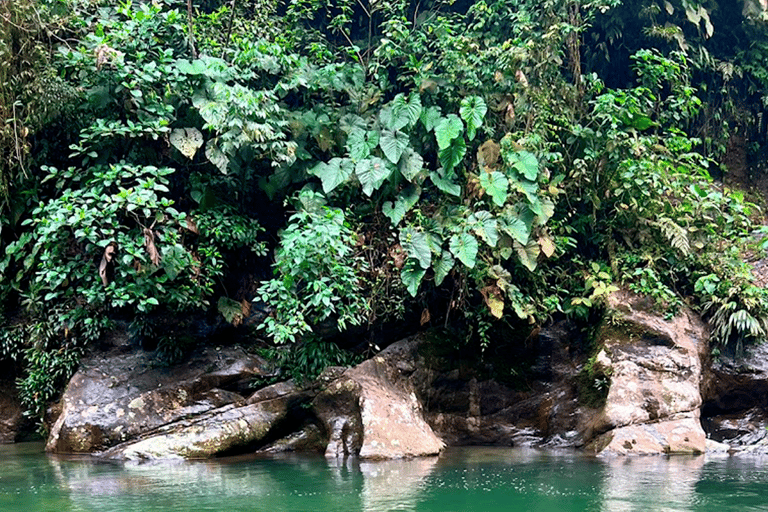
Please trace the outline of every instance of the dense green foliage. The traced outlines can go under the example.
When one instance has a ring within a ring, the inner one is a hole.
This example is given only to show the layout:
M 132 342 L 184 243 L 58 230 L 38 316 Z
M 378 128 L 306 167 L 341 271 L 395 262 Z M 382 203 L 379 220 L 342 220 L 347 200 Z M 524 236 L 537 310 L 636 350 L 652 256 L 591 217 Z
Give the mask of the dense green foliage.
M 0 73 L 0 112 L 9 120 L 0 136 L 3 327 L 0 333 L 2 356 L 17 368 L 22 399 L 37 416 L 76 365 L 77 356 L 119 317 L 130 317 L 137 326 L 152 326 L 153 318 L 217 310 L 230 324 L 244 325 L 253 305 L 270 313 L 252 326 L 267 345 L 293 342 L 293 352 L 277 351 L 288 366 L 318 373 L 310 360 L 347 361 L 322 340 L 389 324 L 461 326 L 480 352 L 492 345 L 496 326 L 503 324 L 527 337 L 531 330 L 561 316 L 592 322 L 608 295 L 622 286 L 653 298 L 659 309 L 673 316 L 684 303 L 706 314 L 719 347 L 765 338 L 768 298 L 744 262 L 755 228 L 762 224 L 760 208 L 724 185 L 722 177 L 747 171 L 726 167 L 727 150 L 739 137 L 754 155 L 763 150 L 768 86 L 767 14 L 759 2 L 744 0 L 741 14 L 713 0 L 478 1 L 260 1 L 256 3 L 164 0 L 123 2 L 26 0 L 0 5 L 4 18 L 14 21 L 0 31 L 0 55 L 10 55 Z M 164 336 L 158 349 L 178 355 L 183 337 Z

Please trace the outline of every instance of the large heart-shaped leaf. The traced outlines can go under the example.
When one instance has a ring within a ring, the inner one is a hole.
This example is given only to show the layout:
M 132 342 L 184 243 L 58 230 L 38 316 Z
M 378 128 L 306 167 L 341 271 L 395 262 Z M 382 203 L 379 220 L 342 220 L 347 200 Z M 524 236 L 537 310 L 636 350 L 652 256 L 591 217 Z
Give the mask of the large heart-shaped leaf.
M 368 131 L 358 128 L 354 128 L 349 134 L 347 138 L 346 146 L 349 152 L 349 156 L 356 162 L 363 160 L 369 157 L 372 151 L 379 143 L 379 132 L 374 130 Z
M 540 253 L 540 245 L 535 241 L 531 241 L 529 244 L 523 245 L 515 242 L 515 247 L 520 263 L 533 273 L 537 265 L 537 259 Z
M 423 169 L 424 161 L 421 155 L 410 147 L 407 147 L 403 153 L 399 166 L 400 173 L 409 181 L 413 182 Z
M 323 190 L 326 194 L 332 191 L 347 180 L 355 170 L 355 164 L 349 158 L 333 158 L 327 164 L 322 162 L 313 167 L 309 172 L 321 179 Z
M 423 109 L 420 118 L 421 121 L 427 131 L 427 132 L 432 131 L 441 119 L 441 108 L 436 106 L 432 106 L 425 109 Z
M 481 127 L 484 117 L 487 112 L 487 105 L 481 96 L 472 96 L 462 99 L 460 106 L 460 111 L 461 118 L 465 120 L 467 124 L 467 136 L 471 142 L 475 137 L 477 128 Z
M 418 186 L 413 185 L 409 185 L 398 194 L 397 199 L 393 202 L 389 201 L 382 204 L 382 211 L 391 221 L 394 227 L 398 225 L 409 210 L 415 205 L 419 198 L 421 190 Z
M 407 290 L 411 296 L 415 297 L 418 291 L 419 285 L 427 270 L 421 267 L 417 260 L 409 258 L 406 262 L 400 273 L 402 282 L 406 285 Z
M 449 251 L 444 250 L 439 258 L 437 258 L 433 265 L 435 277 L 435 285 L 440 286 L 455 264 L 455 260 Z
M 516 155 L 516 161 L 513 166 L 527 179 L 532 181 L 536 181 L 539 171 L 539 164 L 535 155 L 526 151 L 518 151 Z
M 462 120 L 454 114 L 449 114 L 448 116 L 440 119 L 434 127 L 436 139 L 440 150 L 447 148 L 451 145 L 451 141 L 460 136 L 463 131 L 464 127 Z
M 224 174 L 228 173 L 229 159 L 225 153 L 220 149 L 217 143 L 218 139 L 219 138 L 207 141 L 205 152 L 206 158 L 220 170 Z
M 447 147 L 439 150 L 439 159 L 443 168 L 447 171 L 452 171 L 456 165 L 458 165 L 463 159 L 467 152 L 466 144 L 463 138 L 459 137 L 451 141 Z
M 504 205 L 508 196 L 509 182 L 502 172 L 494 171 L 490 173 L 481 171 L 479 181 L 481 186 L 491 197 L 494 203 L 495 204 L 500 207 Z
M 169 142 L 185 156 L 191 160 L 194 156 L 199 148 L 203 145 L 203 137 L 201 132 L 197 129 L 193 127 L 187 128 L 177 128 L 171 131 L 169 138 Z
M 382 151 L 388 160 L 394 164 L 397 164 L 406 148 L 409 146 L 409 138 L 407 134 L 399 131 L 384 130 L 381 132 L 380 145 Z
M 474 232 L 491 247 L 495 247 L 498 242 L 499 237 L 497 220 L 493 216 L 492 214 L 484 210 L 480 210 L 470 215 L 467 222 Z
M 434 171 L 430 171 L 430 179 L 437 188 L 443 192 L 457 197 L 461 196 L 461 186 L 454 182 L 455 175 L 453 172 L 449 172 L 444 175 Z
M 393 168 L 385 161 L 377 157 L 374 157 L 358 162 L 355 167 L 355 173 L 359 180 L 363 189 L 365 195 L 370 196 L 375 190 L 379 188 L 386 179 L 391 175 Z
M 431 251 L 425 233 L 411 226 L 408 226 L 400 231 L 399 236 L 400 244 L 406 252 L 410 258 L 417 260 L 423 269 L 428 269 L 431 264 Z
M 394 119 L 406 119 L 407 121 L 405 126 L 414 126 L 419 119 L 422 112 L 422 107 L 420 95 L 414 91 L 406 101 L 405 95 L 401 93 L 396 96 L 391 103 L 392 114 Z
M 473 269 L 476 263 L 476 258 L 478 250 L 478 243 L 474 236 L 469 233 L 466 232 L 452 236 L 449 243 L 449 248 L 452 254 L 466 266 Z

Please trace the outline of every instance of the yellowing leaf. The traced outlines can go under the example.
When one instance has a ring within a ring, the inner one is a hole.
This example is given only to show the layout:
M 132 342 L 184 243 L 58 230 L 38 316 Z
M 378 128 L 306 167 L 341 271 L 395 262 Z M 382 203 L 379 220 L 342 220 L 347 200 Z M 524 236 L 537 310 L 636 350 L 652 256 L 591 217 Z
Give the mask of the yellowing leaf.
M 501 319 L 503 315 L 504 303 L 501 292 L 497 286 L 486 286 L 480 290 L 485 302 L 493 316 L 498 319 Z
M 201 132 L 195 128 L 177 128 L 170 132 L 169 142 L 184 155 L 191 160 L 194 156 L 199 148 L 203 146 L 203 137 Z
M 556 248 L 553 240 L 547 236 L 543 236 L 539 238 L 539 245 L 541 246 L 541 250 L 547 258 L 551 258 L 554 253 Z

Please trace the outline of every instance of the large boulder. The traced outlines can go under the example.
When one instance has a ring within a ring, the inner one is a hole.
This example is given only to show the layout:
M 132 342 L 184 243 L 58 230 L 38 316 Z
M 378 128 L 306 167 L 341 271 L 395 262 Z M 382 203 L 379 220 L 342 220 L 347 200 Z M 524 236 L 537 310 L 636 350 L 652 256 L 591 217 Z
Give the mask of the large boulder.
M 699 419 L 702 400 L 700 390 L 703 377 L 703 365 L 708 353 L 708 337 L 706 327 L 697 316 L 685 309 L 673 319 L 667 319 L 649 310 L 647 300 L 627 292 L 617 292 L 610 298 L 610 306 L 616 316 L 601 329 L 598 339 L 601 348 L 592 365 L 600 368 L 600 374 L 610 377 L 610 385 L 604 406 L 597 410 L 586 410 L 582 412 L 581 428 L 590 442 L 589 447 L 599 453 L 608 454 L 701 453 L 706 450 L 706 438 Z
M 368 459 L 387 459 L 438 454 L 445 445 L 424 419 L 422 406 L 417 397 L 409 376 L 415 369 L 412 356 L 419 342 L 416 337 L 392 345 L 376 356 L 336 376 L 324 376 L 325 385 L 313 402 L 313 408 L 328 433 L 328 443 L 325 453 L 327 457 L 357 456 Z
M 224 453 L 230 453 L 234 450 L 242 451 L 264 440 L 288 415 L 291 409 L 306 401 L 308 397 L 293 386 L 280 383 L 256 392 L 249 400 L 230 404 L 186 419 L 178 420 L 148 431 L 134 439 L 117 445 L 101 453 L 101 457 L 124 460 L 185 459 L 201 459 Z
M 702 424 L 709 437 L 713 440 L 725 444 L 732 454 L 768 454 L 768 344 L 763 343 L 746 346 L 740 352 L 730 348 L 714 359 L 703 386 Z
M 85 358 L 80 368 L 70 381 L 62 399 L 61 413 L 52 427 L 46 447 L 47 451 L 61 453 L 90 453 L 102 451 L 179 420 L 206 413 L 243 400 L 243 395 L 254 378 L 264 374 L 264 362 L 238 348 L 232 347 L 217 348 L 207 347 L 198 351 L 184 363 L 171 367 L 160 366 L 151 354 L 125 347 Z

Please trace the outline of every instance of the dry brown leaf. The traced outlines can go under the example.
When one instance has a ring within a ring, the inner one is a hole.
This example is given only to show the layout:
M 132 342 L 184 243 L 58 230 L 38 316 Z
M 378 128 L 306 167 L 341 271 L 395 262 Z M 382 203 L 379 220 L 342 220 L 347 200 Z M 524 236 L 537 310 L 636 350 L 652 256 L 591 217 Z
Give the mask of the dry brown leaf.
M 420 321 L 420 325 L 423 326 L 428 323 L 429 323 L 431 319 L 431 315 L 428 308 L 425 308 L 422 312 Z
M 195 234 L 199 234 L 199 230 L 196 224 L 190 217 L 186 217 L 186 229 L 191 232 Z
M 400 244 L 396 244 L 391 246 L 389 250 L 389 256 L 392 260 L 394 265 L 397 269 L 402 269 L 405 263 L 406 258 L 406 254 L 404 250 Z
M 153 265 L 158 266 L 161 258 L 159 252 L 156 247 L 154 242 L 155 236 L 153 231 L 147 228 L 144 228 L 143 231 L 145 243 L 144 244 Z

